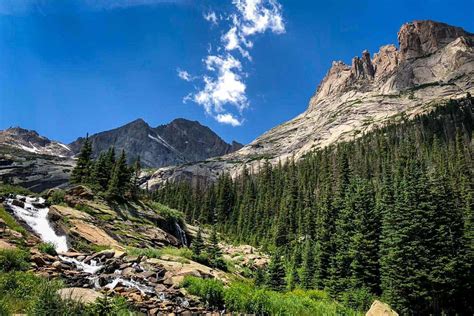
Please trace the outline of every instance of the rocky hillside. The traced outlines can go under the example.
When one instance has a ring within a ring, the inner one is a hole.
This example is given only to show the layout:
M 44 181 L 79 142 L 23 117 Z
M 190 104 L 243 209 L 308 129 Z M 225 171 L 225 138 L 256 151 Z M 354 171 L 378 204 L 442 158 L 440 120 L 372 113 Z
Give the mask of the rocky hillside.
M 138 119 L 119 128 L 89 136 L 92 141 L 93 152 L 96 156 L 101 152 L 105 151 L 113 145 L 118 151 L 125 150 L 131 162 L 140 156 L 142 164 L 147 167 L 159 167 L 186 163 L 200 161 L 212 157 L 222 156 L 240 149 L 242 145 L 236 142 L 229 144 L 224 141 L 216 134 L 212 130 L 196 121 L 191 121 L 184 119 L 175 119 L 171 123 L 154 128 L 149 126 L 144 120 Z M 83 137 L 79 139 L 69 145 L 74 153 L 78 153 L 84 141 Z
M 312 98 L 306 111 L 295 118 L 270 130 L 237 152 L 221 157 L 196 164 L 160 169 L 150 176 L 148 187 L 157 187 L 165 180 L 213 177 L 225 170 L 235 175 L 245 164 L 257 170 L 263 158 L 273 163 L 294 157 L 297 159 L 309 152 L 336 142 L 353 139 L 368 131 L 391 122 L 396 122 L 428 111 L 452 98 L 465 97 L 467 93 L 474 94 L 474 35 L 460 28 L 433 21 L 415 21 L 403 25 L 398 33 L 399 48 L 394 45 L 383 46 L 372 57 L 369 51 L 362 52 L 362 56 L 353 58 L 350 66 L 340 61 L 334 62 Z
M 72 155 L 72 152 L 69 147 L 59 142 L 53 141 L 45 137 L 41 136 L 35 131 L 28 130 L 18 127 L 13 127 L 2 131 L 0 131 L 0 144 L 20 149 L 31 153 L 61 157 L 68 157 Z
M 225 271 L 207 266 L 192 260 L 192 252 L 186 247 L 197 233 L 197 227 L 186 225 L 177 211 L 149 202 L 137 201 L 119 205 L 111 205 L 95 195 L 87 187 L 77 186 L 66 191 L 52 190 L 48 192 L 48 200 L 41 197 L 12 194 L 0 195 L 0 235 L 0 251 L 27 249 L 31 272 L 51 280 L 62 278 L 65 287 L 58 292 L 65 300 L 72 299 L 88 304 L 105 295 L 124 297 L 134 309 L 146 315 L 161 315 L 171 313 L 202 313 L 215 311 L 204 300 L 189 294 L 181 285 L 186 276 L 214 279 L 227 283 L 231 280 L 243 279 L 242 272 L 267 266 L 269 258 L 250 246 L 219 245 L 232 271 Z M 203 233 L 206 240 L 209 233 Z

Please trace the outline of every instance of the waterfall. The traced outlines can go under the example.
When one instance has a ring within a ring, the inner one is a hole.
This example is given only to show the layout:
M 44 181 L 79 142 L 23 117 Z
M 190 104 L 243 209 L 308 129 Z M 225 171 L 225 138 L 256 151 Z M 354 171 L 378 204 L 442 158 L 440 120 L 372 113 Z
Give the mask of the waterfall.
M 37 208 L 32 204 L 39 205 L 44 204 L 45 200 L 41 197 L 37 198 L 28 197 L 17 195 L 16 200 L 24 201 L 24 206 L 22 207 L 13 204 L 15 199 L 10 198 L 6 200 L 7 205 L 11 208 L 15 216 L 23 220 L 33 231 L 39 235 L 42 241 L 51 243 L 54 245 L 57 252 L 66 252 L 68 248 L 66 236 L 59 236 L 53 229 L 48 220 L 48 216 L 49 208 Z
M 178 223 L 179 222 L 175 222 L 175 224 L 179 239 L 180 239 L 182 245 L 184 246 L 188 246 L 186 233 L 181 227 Z

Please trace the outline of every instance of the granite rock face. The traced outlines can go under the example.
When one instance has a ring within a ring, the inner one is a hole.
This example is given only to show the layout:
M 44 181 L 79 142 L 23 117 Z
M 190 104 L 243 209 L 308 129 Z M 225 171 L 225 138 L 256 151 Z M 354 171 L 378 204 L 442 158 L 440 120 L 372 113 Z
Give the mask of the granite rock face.
M 214 178 L 225 170 L 234 176 L 240 172 L 245 164 L 256 172 L 264 159 L 268 159 L 272 164 L 294 157 L 298 159 L 312 150 L 324 147 L 333 143 L 352 139 L 366 132 L 390 122 L 395 122 L 403 116 L 407 118 L 429 111 L 435 106 L 453 98 L 465 97 L 469 93 L 474 94 L 474 35 L 460 28 L 432 21 L 416 21 L 402 25 L 398 35 L 400 49 L 393 45 L 382 46 L 372 59 L 368 51 L 362 52 L 362 56 L 353 58 L 351 66 L 339 61 L 334 62 L 312 98 L 306 111 L 295 118 L 270 130 L 237 152 L 222 157 L 191 165 L 163 168 L 156 171 L 148 181 L 148 188 L 158 187 L 163 181 L 181 179 Z
M 133 162 L 139 155 L 143 166 L 148 167 L 159 167 L 186 163 L 200 161 L 208 158 L 225 155 L 239 149 L 243 146 L 237 143 L 229 144 L 224 141 L 216 134 L 213 131 L 196 121 L 191 121 L 184 119 L 175 119 L 171 123 L 154 128 L 150 126 L 141 118 L 121 127 L 108 131 L 103 132 L 90 136 L 94 156 L 98 156 L 102 152 L 106 151 L 113 146 L 117 152 L 124 150 L 127 154 L 129 162 Z M 84 141 L 83 137 L 78 139 L 69 145 L 72 151 L 77 154 L 80 150 Z

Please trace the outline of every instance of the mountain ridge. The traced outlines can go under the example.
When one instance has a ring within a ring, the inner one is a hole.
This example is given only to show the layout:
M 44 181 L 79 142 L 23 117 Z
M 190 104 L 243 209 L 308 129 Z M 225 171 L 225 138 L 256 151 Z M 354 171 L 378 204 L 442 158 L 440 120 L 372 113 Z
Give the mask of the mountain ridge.
M 151 176 L 147 184 L 149 188 L 157 187 L 164 181 L 197 178 L 215 178 L 225 170 L 235 177 L 245 165 L 257 171 L 262 161 L 267 160 L 273 164 L 290 159 L 298 159 L 313 150 L 338 142 L 353 139 L 373 129 L 403 118 L 410 118 L 430 110 L 436 105 L 448 101 L 452 98 L 460 98 L 469 93 L 474 94 L 474 35 L 460 28 L 443 23 L 428 20 L 417 21 L 403 24 L 398 32 L 399 48 L 394 45 L 385 45 L 371 58 L 369 51 L 363 51 L 362 56 L 353 58 L 350 66 L 335 60 L 309 102 L 307 110 L 296 117 L 274 128 L 260 136 L 237 152 L 197 164 L 159 169 Z
M 146 122 L 140 118 L 122 126 L 106 131 L 94 134 L 89 137 L 92 143 L 94 157 L 111 147 L 115 147 L 118 150 L 126 150 L 130 162 L 134 160 L 139 156 L 144 166 L 149 167 L 158 167 L 204 160 L 211 157 L 220 156 L 239 149 L 244 146 L 236 142 L 229 144 L 224 141 L 213 131 L 208 127 L 201 124 L 197 121 L 193 121 L 182 118 L 175 119 L 169 123 L 160 125 L 156 127 L 152 127 Z M 80 150 L 85 138 L 79 138 L 68 145 L 76 155 Z

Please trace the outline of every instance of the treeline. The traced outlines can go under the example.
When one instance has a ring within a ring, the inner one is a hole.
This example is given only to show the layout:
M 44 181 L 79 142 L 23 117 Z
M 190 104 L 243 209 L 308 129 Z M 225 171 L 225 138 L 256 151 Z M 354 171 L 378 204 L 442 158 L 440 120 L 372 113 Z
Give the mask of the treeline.
M 135 163 L 131 166 L 127 166 L 127 159 L 125 151 L 122 150 L 117 160 L 115 150 L 112 146 L 107 152 L 100 153 L 97 159 L 92 160 L 92 147 L 91 142 L 87 136 L 78 156 L 77 163 L 71 174 L 70 182 L 73 184 L 81 184 L 86 185 L 94 189 L 97 193 L 105 195 L 106 198 L 113 200 L 122 200 L 126 198 L 136 199 L 140 193 L 139 182 L 139 178 L 141 170 L 140 157 L 138 157 Z
M 472 314 L 474 310 L 473 298 L 473 207 L 474 203 L 473 162 L 473 100 L 469 97 L 465 100 L 449 102 L 430 113 L 376 130 L 350 142 L 341 143 L 315 152 L 297 162 L 293 160 L 273 166 L 264 162 L 256 174 L 246 168 L 236 180 L 225 174 L 213 184 L 192 186 L 188 183 L 169 183 L 155 193 L 155 200 L 185 212 L 188 222 L 216 223 L 220 232 L 237 242 L 244 242 L 262 246 L 272 252 L 274 264 L 269 266 L 269 281 L 274 288 L 327 289 L 334 297 L 356 303 L 369 295 L 378 295 L 402 315 L 453 314 Z

